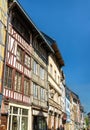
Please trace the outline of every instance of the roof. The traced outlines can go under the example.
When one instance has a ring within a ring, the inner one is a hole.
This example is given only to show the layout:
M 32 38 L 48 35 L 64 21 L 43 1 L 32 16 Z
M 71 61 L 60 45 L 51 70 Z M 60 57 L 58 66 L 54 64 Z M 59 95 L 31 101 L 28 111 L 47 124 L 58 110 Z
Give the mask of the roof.
M 50 45 L 50 46 L 54 43 L 56 43 L 56 41 L 52 39 L 52 38 L 45 34 L 46 33 L 41 32 L 42 34 Z
M 54 40 L 50 37 L 44 33 L 42 32 L 43 35 L 52 48 L 53 49 L 58 62 L 60 65 L 60 66 L 64 66 L 64 61 L 62 57 L 59 49 L 58 48 L 56 41 Z
M 77 99 L 78 100 L 79 100 L 79 96 L 75 93 L 72 91 L 71 91 L 73 98 Z
M 47 48 L 49 52 L 53 52 L 53 50 L 51 46 L 50 46 L 45 38 L 36 26 L 32 20 L 29 16 L 25 11 L 18 1 L 17 0 L 13 0 L 13 1 L 10 7 L 9 6 L 9 11 L 13 9 L 14 7 L 18 7 L 17 8 L 26 20 L 28 24 L 33 26 L 34 31 L 36 31 L 44 42 L 45 42 Z

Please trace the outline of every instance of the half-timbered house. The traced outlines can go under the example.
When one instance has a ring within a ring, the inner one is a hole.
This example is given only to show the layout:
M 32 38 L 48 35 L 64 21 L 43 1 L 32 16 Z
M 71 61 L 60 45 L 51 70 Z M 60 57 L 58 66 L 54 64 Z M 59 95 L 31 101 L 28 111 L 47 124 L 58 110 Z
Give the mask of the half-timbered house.
M 3 92 L 4 98 L 3 96 L 2 111 L 2 115 L 6 116 L 7 120 L 7 130 L 17 130 L 15 129 L 22 130 L 34 130 L 38 128 L 38 130 L 42 128 L 43 126 L 43 129 L 47 129 L 47 122 L 48 108 L 47 99 L 48 101 L 47 94 L 47 70 L 48 58 L 48 54 L 53 51 L 53 50 L 47 42 L 40 31 L 39 31 L 30 18 L 23 9 L 19 3 L 15 0 L 13 0 L 13 2 L 9 0 L 8 3 L 8 18 L 7 23 L 8 27 L 6 43 L 6 56 L 5 60 L 4 77 L 4 83 Z M 32 124 L 33 121 L 33 126 Z

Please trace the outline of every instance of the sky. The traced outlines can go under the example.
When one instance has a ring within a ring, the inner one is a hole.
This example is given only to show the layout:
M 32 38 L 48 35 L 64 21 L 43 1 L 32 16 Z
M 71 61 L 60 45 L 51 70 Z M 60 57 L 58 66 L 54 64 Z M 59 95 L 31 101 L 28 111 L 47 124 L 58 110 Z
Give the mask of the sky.
M 66 81 L 67 86 L 78 95 L 86 113 L 90 112 L 90 0 L 18 0 L 24 9 L 30 17 L 39 30 L 42 31 L 55 40 L 56 40 L 59 49 L 62 55 L 65 65 L 62 69 L 63 69 L 65 75 Z

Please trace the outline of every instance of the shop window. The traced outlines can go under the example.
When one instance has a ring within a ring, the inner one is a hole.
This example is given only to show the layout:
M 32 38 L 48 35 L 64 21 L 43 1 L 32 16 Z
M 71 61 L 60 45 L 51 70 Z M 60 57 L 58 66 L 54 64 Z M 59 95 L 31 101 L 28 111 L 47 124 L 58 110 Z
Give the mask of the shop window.
M 13 113 L 16 114 L 18 114 L 18 108 L 16 107 L 13 108 Z
M 29 95 L 30 93 L 30 79 L 29 79 L 25 77 L 24 80 L 24 93 L 25 95 Z
M 15 88 L 14 86 L 15 91 L 21 92 L 21 83 L 22 75 L 18 72 L 16 72 L 15 77 Z
M 20 123 L 17 116 L 13 116 L 12 121 L 12 130 L 17 130 L 18 128 L 19 123 Z
M 11 68 L 7 66 L 6 65 L 5 78 L 5 87 L 8 87 L 10 90 L 12 87 L 12 68 Z
M 28 118 L 24 117 L 22 117 L 22 119 L 21 130 L 28 130 Z
M 45 117 L 34 116 L 33 125 L 33 129 L 36 130 L 47 130 L 47 126 L 46 119 Z
M 28 115 L 28 110 L 26 109 L 22 109 L 22 115 Z
M 26 109 L 18 107 L 10 106 L 10 110 L 9 119 L 9 124 L 8 129 L 11 130 L 28 130 L 28 109 Z M 17 113 L 16 111 L 17 109 Z

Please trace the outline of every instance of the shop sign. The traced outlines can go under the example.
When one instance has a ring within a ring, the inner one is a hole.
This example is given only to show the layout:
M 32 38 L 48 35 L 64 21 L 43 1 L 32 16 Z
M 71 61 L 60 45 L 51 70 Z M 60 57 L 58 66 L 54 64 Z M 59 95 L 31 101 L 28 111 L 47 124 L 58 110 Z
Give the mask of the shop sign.
M 42 111 L 33 110 L 33 115 L 42 116 L 47 117 L 48 115 L 49 114 Z

